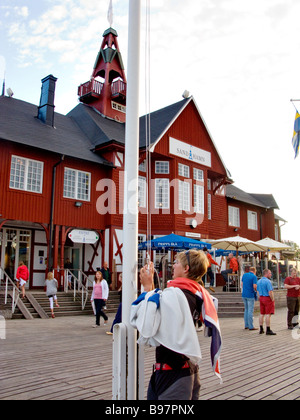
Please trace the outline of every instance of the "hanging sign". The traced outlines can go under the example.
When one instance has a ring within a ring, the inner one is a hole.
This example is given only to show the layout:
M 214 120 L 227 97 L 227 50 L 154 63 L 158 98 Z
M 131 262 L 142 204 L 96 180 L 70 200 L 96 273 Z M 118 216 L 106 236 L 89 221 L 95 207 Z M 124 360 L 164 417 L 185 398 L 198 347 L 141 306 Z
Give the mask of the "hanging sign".
M 92 231 L 83 230 L 79 230 L 73 229 L 68 235 L 69 238 L 75 243 L 83 243 L 92 244 L 96 243 L 99 238 L 99 236 L 96 232 Z

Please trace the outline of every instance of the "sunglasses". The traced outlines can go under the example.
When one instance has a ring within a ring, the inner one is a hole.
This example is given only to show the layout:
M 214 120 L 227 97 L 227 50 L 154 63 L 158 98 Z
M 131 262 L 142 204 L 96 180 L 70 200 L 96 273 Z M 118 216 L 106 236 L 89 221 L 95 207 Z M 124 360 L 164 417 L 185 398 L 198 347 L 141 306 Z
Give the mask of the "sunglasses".
M 187 260 L 187 264 L 190 268 L 190 257 L 189 250 L 185 252 L 185 255 Z M 178 261 L 176 258 L 173 262 L 173 264 L 177 264 L 178 262 Z

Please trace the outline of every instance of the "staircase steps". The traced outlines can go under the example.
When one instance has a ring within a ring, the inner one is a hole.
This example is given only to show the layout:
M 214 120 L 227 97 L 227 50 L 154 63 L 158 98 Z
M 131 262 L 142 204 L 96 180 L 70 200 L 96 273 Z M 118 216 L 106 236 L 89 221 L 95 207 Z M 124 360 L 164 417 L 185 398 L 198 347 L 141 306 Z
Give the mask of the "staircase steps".
M 241 293 L 237 292 L 218 292 L 210 294 L 218 299 L 218 318 L 240 317 L 244 317 L 244 306 L 242 298 Z
M 94 313 L 91 304 L 90 295 L 88 299 L 84 311 L 81 307 L 81 297 L 78 296 L 74 299 L 73 293 L 57 292 L 57 299 L 60 307 L 56 308 L 54 303 L 54 312 L 56 317 L 66 316 L 87 315 L 93 315 Z M 21 300 L 21 304 L 25 306 L 28 313 L 30 313 L 32 318 L 51 317 L 51 313 L 49 299 L 44 292 L 34 291 L 30 291 L 26 297 Z M 105 313 L 116 313 L 119 305 L 120 299 L 118 292 L 110 291 L 109 298 L 106 304 L 107 309 L 105 309 Z M 17 307 L 13 315 L 13 319 L 24 319 L 25 317 L 21 310 Z M 30 301 L 32 301 L 34 299 L 36 310 Z M 9 299 L 7 307 L 11 304 L 11 300 Z M 32 295 L 33 299 L 30 299 Z
M 88 299 L 84 310 L 82 310 L 81 305 L 81 298 L 78 296 L 74 301 L 74 295 L 70 292 L 71 293 L 58 292 L 57 295 L 58 303 L 60 307 L 58 308 L 54 307 L 54 312 L 56 317 L 64 316 L 87 315 L 94 315 L 90 299 L 90 296 Z M 117 312 L 118 307 L 119 303 L 119 295 L 117 292 L 111 291 L 106 305 L 107 309 L 104 311 L 108 313 L 113 313 Z M 45 294 L 37 293 L 32 293 L 40 305 L 48 315 L 50 318 L 51 314 L 49 302 L 49 298 Z
M 218 292 L 210 294 L 218 299 L 218 314 L 219 318 L 240 317 L 244 317 L 244 307 L 241 293 L 235 292 Z M 88 315 L 93 315 L 93 311 L 89 297 L 84 310 L 81 309 L 81 300 L 78 298 L 74 300 L 72 293 L 58 292 L 57 295 L 58 301 L 60 308 L 54 307 L 55 316 L 58 317 L 65 316 Z M 36 291 L 30 291 L 30 293 L 38 304 L 43 312 L 50 317 L 51 315 L 49 299 L 44 292 Z M 107 302 L 105 312 L 108 313 L 116 313 L 119 305 L 120 299 L 118 292 L 114 291 L 110 291 L 109 298 Z M 26 296 L 22 301 L 33 318 L 41 318 L 27 298 Z M 17 307 L 12 319 L 21 319 L 25 317 Z

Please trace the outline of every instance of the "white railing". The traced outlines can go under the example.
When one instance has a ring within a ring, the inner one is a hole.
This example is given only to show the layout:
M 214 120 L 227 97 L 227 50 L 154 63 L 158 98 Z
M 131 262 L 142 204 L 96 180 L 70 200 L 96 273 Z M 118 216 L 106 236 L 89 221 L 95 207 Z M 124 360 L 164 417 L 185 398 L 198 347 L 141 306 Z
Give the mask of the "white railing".
M 111 86 L 111 91 L 113 96 L 119 94 L 127 95 L 126 94 L 126 84 L 123 80 L 119 79 L 115 81 L 114 81 Z
M 91 93 L 95 93 L 99 95 L 101 94 L 103 86 L 103 83 L 99 82 L 93 78 L 91 80 L 85 83 L 84 83 L 78 87 L 78 94 L 80 97 Z
M 82 270 L 78 269 L 74 270 L 66 269 L 64 271 L 64 289 L 65 293 L 72 292 L 74 297 L 74 301 L 79 297 L 81 301 L 82 310 L 84 310 L 88 299 L 89 293 L 89 286 L 92 287 L 93 283 L 89 278 Z M 74 272 L 76 272 L 78 277 L 75 276 Z
M 17 287 L 13 281 L 10 277 L 2 267 L 0 267 L 0 289 L 1 291 L 3 287 L 4 289 L 4 304 L 7 305 L 8 301 L 8 297 L 9 293 L 11 295 L 12 303 L 12 313 L 14 313 L 19 299 L 20 293 L 19 289 Z

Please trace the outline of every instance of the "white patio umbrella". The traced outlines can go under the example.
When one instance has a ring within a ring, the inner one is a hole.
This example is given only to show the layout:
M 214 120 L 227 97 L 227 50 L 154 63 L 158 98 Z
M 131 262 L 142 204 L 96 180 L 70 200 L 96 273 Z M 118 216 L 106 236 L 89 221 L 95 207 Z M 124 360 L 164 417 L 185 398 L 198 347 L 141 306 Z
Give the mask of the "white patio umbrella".
M 274 240 L 268 237 L 256 242 L 258 245 L 262 245 L 266 247 L 268 252 L 277 252 L 291 248 L 292 247 L 288 245 Z M 277 271 L 277 278 L 278 290 L 280 287 L 279 266 L 279 262 L 277 258 L 276 257 Z M 267 261 L 266 263 L 266 268 L 267 266 Z
M 238 236 L 223 238 L 218 240 L 212 241 L 210 241 L 213 247 L 220 249 L 227 250 L 236 251 L 236 255 L 237 257 L 239 251 L 244 252 L 265 252 L 266 248 L 263 246 L 256 244 L 255 242 L 241 236 L 237 235 Z
M 288 245 L 281 242 L 276 241 L 268 237 L 265 238 L 256 242 L 256 244 L 263 246 L 265 246 L 267 249 L 268 250 L 272 252 L 273 251 L 279 251 L 291 248 L 292 247 Z
M 257 244 L 257 243 L 246 238 L 240 237 L 242 236 L 236 235 L 238 236 L 224 238 L 212 241 L 210 241 L 213 247 L 220 249 L 236 251 L 238 255 L 238 251 L 249 252 L 264 252 L 268 249 L 265 246 Z

